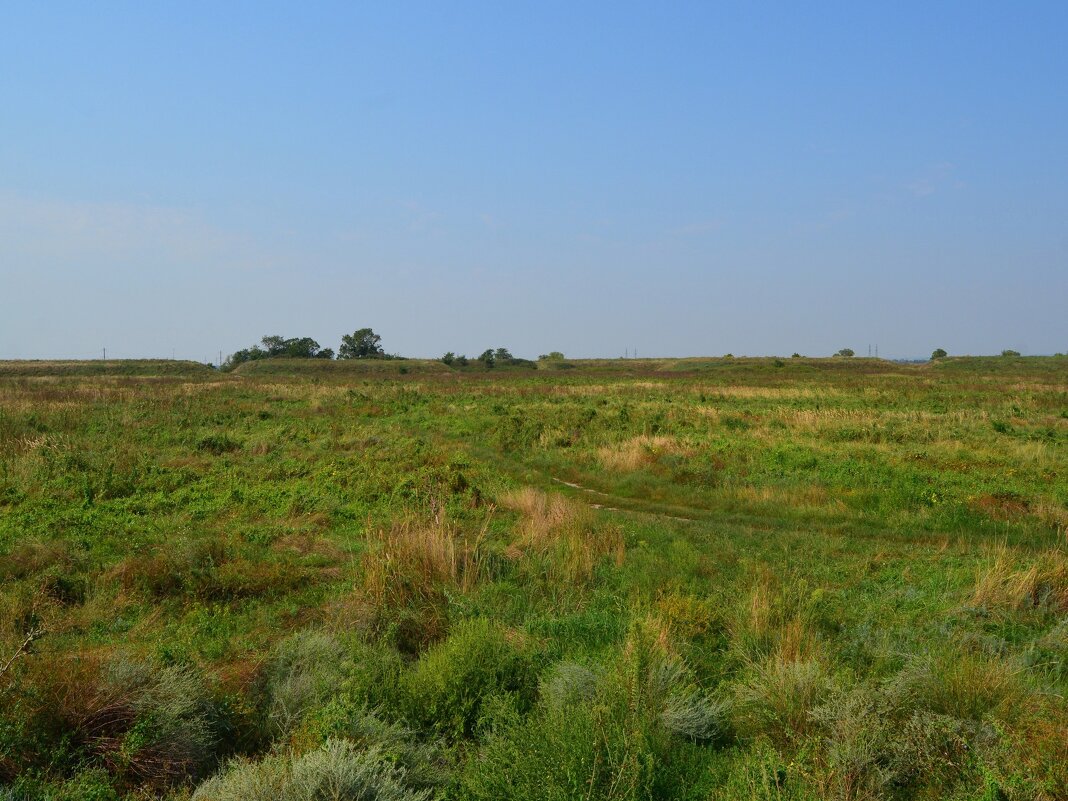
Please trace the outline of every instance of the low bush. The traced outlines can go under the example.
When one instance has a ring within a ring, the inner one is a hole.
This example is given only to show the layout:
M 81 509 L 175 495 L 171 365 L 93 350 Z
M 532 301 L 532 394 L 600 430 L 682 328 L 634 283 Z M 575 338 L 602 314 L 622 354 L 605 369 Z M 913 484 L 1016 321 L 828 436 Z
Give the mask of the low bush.
M 489 717 L 487 741 L 478 758 L 471 760 L 461 781 L 462 799 L 626 799 L 673 797 L 694 780 L 692 760 L 687 759 L 697 742 L 714 742 L 726 734 L 726 706 L 698 690 L 684 664 L 673 658 L 646 631 L 634 630 L 618 660 L 604 668 L 591 668 L 565 662 L 556 666 L 542 683 L 541 700 L 530 716 L 521 716 L 514 707 L 498 706 Z
M 23 693 L 20 707 L 36 738 L 23 744 L 30 750 L 20 753 L 25 765 L 37 764 L 45 747 L 53 753 L 48 762 L 39 764 L 43 770 L 62 773 L 95 767 L 105 770 L 122 785 L 163 787 L 197 777 L 212 766 L 221 721 L 201 676 L 191 667 L 160 667 L 118 656 L 101 665 L 86 659 L 55 666 L 36 659 L 26 677 L 31 686 Z
M 399 723 L 388 721 L 380 713 L 343 696 L 338 696 L 327 703 L 308 719 L 301 732 L 312 747 L 318 747 L 333 739 L 344 739 L 363 749 L 377 748 L 384 760 L 405 770 L 405 782 L 415 788 L 432 788 L 442 786 L 447 778 L 445 751 L 439 740 L 420 740 L 413 730 Z
M 354 743 L 344 740 L 329 740 L 322 747 L 298 756 L 287 753 L 272 755 L 258 761 L 239 759 L 229 764 L 223 771 L 199 786 L 193 795 L 194 801 L 421 801 L 432 797 L 430 791 L 411 787 L 407 781 L 407 770 L 386 760 L 378 748 L 360 749 Z
M 494 695 L 511 695 L 521 709 L 529 706 L 536 691 L 535 664 L 528 648 L 522 647 L 519 636 L 499 625 L 483 619 L 461 622 L 446 640 L 428 650 L 401 679 L 401 690 L 406 717 L 418 727 L 453 739 L 473 736 L 484 700 Z
M 276 644 L 263 669 L 263 711 L 266 727 L 274 737 L 287 738 L 309 713 L 338 691 L 346 675 L 346 655 L 344 647 L 334 638 L 324 632 L 309 630 L 295 633 Z

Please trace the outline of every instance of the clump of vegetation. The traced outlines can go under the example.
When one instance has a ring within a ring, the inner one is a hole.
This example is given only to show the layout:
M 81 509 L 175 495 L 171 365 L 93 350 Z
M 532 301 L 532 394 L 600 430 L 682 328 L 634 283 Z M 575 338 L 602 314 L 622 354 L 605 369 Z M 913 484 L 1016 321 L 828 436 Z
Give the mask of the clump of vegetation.
M 1001 610 L 1011 612 L 1031 610 L 1044 610 L 1056 614 L 1068 611 L 1068 558 L 1063 551 L 1049 551 L 1023 565 L 1018 565 L 1012 553 L 1003 545 L 996 548 L 989 563 L 980 569 L 971 601 L 973 606 L 993 611 Z
M 311 337 L 288 338 L 278 335 L 265 335 L 261 340 L 261 344 L 237 351 L 229 356 L 223 366 L 228 370 L 246 362 L 270 358 L 300 358 L 333 359 L 335 354 L 331 348 L 323 348 Z
M 681 443 L 674 437 L 666 435 L 639 435 L 621 443 L 600 448 L 597 455 L 600 462 L 606 469 L 620 471 L 633 471 L 655 463 L 665 456 L 684 456 L 692 453 L 691 449 Z
M 473 736 L 485 703 L 507 699 L 519 708 L 529 706 L 536 684 L 532 655 L 522 636 L 490 621 L 476 619 L 459 624 L 445 641 L 429 649 L 402 678 L 403 704 L 406 718 L 418 727 L 456 740 Z
M 193 795 L 194 801 L 318 801 L 323 798 L 338 801 L 361 801 L 365 799 L 380 801 L 423 801 L 432 798 L 431 791 L 408 786 L 406 769 L 390 763 L 377 748 L 361 750 L 347 740 L 329 740 L 320 748 L 301 755 L 285 754 L 272 755 L 258 761 L 238 760 L 232 763 L 221 773 L 201 785 Z
M 162 667 L 118 655 L 102 663 L 88 659 L 53 665 L 34 658 L 21 680 L 33 691 L 16 701 L 21 720 L 22 738 L 7 739 L 19 730 L 6 730 L 5 757 L 20 760 L 24 768 L 32 767 L 61 776 L 88 769 L 103 770 L 126 786 L 144 785 L 160 789 L 198 777 L 214 764 L 220 729 L 220 716 L 202 677 L 192 667 Z
M 650 631 L 638 626 L 632 633 L 619 656 L 603 667 L 589 668 L 565 662 L 555 666 L 543 684 L 540 703 L 524 717 L 514 705 L 496 704 L 486 723 L 490 733 L 480 760 L 471 762 L 464 777 L 461 797 L 475 799 L 524 798 L 631 798 L 672 796 L 692 781 L 684 766 L 697 743 L 710 743 L 726 735 L 726 706 L 697 688 L 686 666 L 669 654 Z
M 448 591 L 468 592 L 487 574 L 489 559 L 487 550 L 485 520 L 480 528 L 474 530 L 464 529 L 441 516 L 429 522 L 410 518 L 394 523 L 387 528 L 372 530 L 368 550 L 362 565 L 360 600 L 367 605 L 368 623 L 372 630 L 380 633 L 391 631 L 403 649 L 414 652 L 443 636 L 447 629 Z
M 553 578 L 571 584 L 589 580 L 603 557 L 612 556 L 618 565 L 625 559 L 625 542 L 618 528 L 597 521 L 589 508 L 557 494 L 544 493 L 531 487 L 504 493 L 500 499 L 501 505 L 522 515 L 517 536 L 506 553 L 515 559 L 524 555 L 539 557 L 538 568 Z
M 338 359 L 385 358 L 385 352 L 381 345 L 381 337 L 370 328 L 363 328 L 343 336 L 338 352 Z

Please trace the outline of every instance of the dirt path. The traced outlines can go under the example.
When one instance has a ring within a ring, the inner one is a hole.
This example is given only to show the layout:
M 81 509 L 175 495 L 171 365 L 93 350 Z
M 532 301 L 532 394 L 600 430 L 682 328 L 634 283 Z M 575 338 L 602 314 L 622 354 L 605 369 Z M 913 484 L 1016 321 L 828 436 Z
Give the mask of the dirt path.
M 622 508 L 592 501 L 587 504 L 593 508 L 622 513 L 637 513 L 684 522 L 697 522 L 694 518 L 683 517 L 659 512 Z M 559 483 L 582 492 L 612 500 L 615 496 L 555 477 L 550 477 L 552 481 Z

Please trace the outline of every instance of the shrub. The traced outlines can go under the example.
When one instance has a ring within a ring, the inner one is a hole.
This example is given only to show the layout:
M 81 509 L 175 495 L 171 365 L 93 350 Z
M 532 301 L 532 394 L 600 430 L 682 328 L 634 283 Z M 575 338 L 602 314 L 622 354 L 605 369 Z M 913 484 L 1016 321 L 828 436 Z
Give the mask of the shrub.
M 562 710 L 575 704 L 592 700 L 596 695 L 603 672 L 571 662 L 560 662 L 551 670 L 549 676 L 540 682 L 540 696 L 545 704 L 554 709 Z
M 309 630 L 296 633 L 276 644 L 264 669 L 264 714 L 268 727 L 275 736 L 289 736 L 308 713 L 337 691 L 345 677 L 345 650 L 339 642 L 324 632 Z
M 711 740 L 724 734 L 725 708 L 698 690 L 683 663 L 671 658 L 650 631 L 639 626 L 632 631 L 621 656 L 605 669 L 592 669 L 565 662 L 555 667 L 542 685 L 542 699 L 532 714 L 526 717 L 504 710 L 478 758 L 470 761 L 461 782 L 461 797 L 473 799 L 630 799 L 678 796 L 681 787 L 693 780 L 691 765 L 681 766 L 694 740 Z
M 385 761 L 403 768 L 406 772 L 404 781 L 412 787 L 429 788 L 442 785 L 447 779 L 442 746 L 438 741 L 420 741 L 412 730 L 398 723 L 386 721 L 381 715 L 362 704 L 356 706 L 348 699 L 339 697 L 334 699 L 319 710 L 305 727 L 305 731 L 316 736 L 315 747 L 331 739 L 340 738 L 353 743 L 361 749 L 377 748 Z
M 967 721 L 919 708 L 905 720 L 899 724 L 888 750 L 887 769 L 895 784 L 902 787 L 914 787 L 947 788 L 960 779 L 973 759 L 975 748 L 984 734 L 988 745 L 993 733 L 989 729 L 984 730 Z
M 118 656 L 101 666 L 85 659 L 56 666 L 36 662 L 30 676 L 34 685 L 23 699 L 34 699 L 35 706 L 28 701 L 22 705 L 38 740 L 31 755 L 27 755 L 27 766 L 51 752 L 51 769 L 60 771 L 74 767 L 105 769 L 119 781 L 131 785 L 167 786 L 199 775 L 212 764 L 220 720 L 201 677 L 191 667 L 157 667 Z
M 811 711 L 812 721 L 822 729 L 823 760 L 821 782 L 826 796 L 849 799 L 882 797 L 884 789 L 891 783 L 893 775 L 887 764 L 890 732 L 890 721 L 880 703 L 881 697 L 875 690 L 865 687 L 854 687 L 847 691 L 839 691 L 832 694 L 829 699 Z
M 408 786 L 406 769 L 389 763 L 377 748 L 360 749 L 349 741 L 331 739 L 320 748 L 299 756 L 284 754 L 269 756 L 257 762 L 242 759 L 234 761 L 220 773 L 198 787 L 193 796 L 194 801 L 344 801 L 418 801 L 431 798 L 430 792 Z
M 462 622 L 444 642 L 427 651 L 402 679 L 401 687 L 408 719 L 418 726 L 451 738 L 469 737 L 474 733 L 481 707 L 486 698 L 495 694 L 513 694 L 521 706 L 528 706 L 533 699 L 535 680 L 532 659 L 515 641 L 516 637 L 499 625 L 483 619 Z

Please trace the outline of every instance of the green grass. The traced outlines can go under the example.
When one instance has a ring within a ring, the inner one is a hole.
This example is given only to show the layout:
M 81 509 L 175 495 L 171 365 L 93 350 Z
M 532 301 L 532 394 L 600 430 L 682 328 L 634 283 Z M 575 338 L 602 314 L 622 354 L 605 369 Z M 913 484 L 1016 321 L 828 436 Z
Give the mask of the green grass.
M 159 797 L 249 797 L 257 781 L 301 798 L 333 783 L 397 798 L 1060 798 L 1068 786 L 1068 480 L 1068 358 L 955 358 L 908 366 L 871 359 L 578 360 L 490 370 L 413 360 L 350 363 L 268 359 L 225 373 L 185 362 L 0 363 L 0 798 Z

